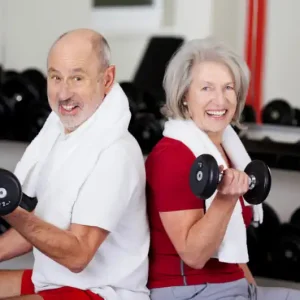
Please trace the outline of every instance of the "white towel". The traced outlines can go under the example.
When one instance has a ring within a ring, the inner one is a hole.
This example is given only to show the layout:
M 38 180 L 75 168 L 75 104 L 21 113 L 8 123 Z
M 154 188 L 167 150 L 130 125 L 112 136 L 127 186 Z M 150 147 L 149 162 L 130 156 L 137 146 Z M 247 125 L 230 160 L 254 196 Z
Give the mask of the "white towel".
M 82 131 L 81 138 L 81 143 L 74 143 L 74 147 L 69 149 L 68 153 L 63 154 L 65 157 L 63 163 L 47 178 L 47 182 L 43 184 L 47 193 L 42 193 L 43 197 L 48 199 L 54 196 L 62 196 L 64 201 L 75 201 L 78 193 L 81 187 L 89 175 L 93 170 L 101 153 L 116 141 L 128 133 L 128 126 L 130 121 L 131 115 L 127 98 L 120 86 L 116 83 L 93 115 L 77 129 Z M 43 127 L 37 136 L 26 149 L 14 172 L 22 186 L 23 192 L 29 196 L 36 196 L 37 187 L 40 171 L 50 152 L 56 141 L 62 132 L 62 125 L 57 115 L 52 111 Z M 69 185 L 73 187 L 68 189 L 64 188 Z
M 207 153 L 213 155 L 219 165 L 223 165 L 225 169 L 228 167 L 220 153 L 204 131 L 199 129 L 192 120 L 169 120 L 165 123 L 165 127 L 163 133 L 164 136 L 178 140 L 185 144 L 193 153 L 197 157 L 202 154 Z M 243 219 L 240 201 L 237 202 L 228 225 L 224 238 L 219 248 L 213 257 L 218 258 L 220 262 L 233 263 L 247 263 L 249 259 L 246 238 L 246 230 Z M 230 160 L 236 169 L 243 170 L 251 160 L 240 140 L 238 136 L 230 125 L 225 130 L 222 144 Z M 262 205 L 253 206 L 254 220 L 261 223 L 263 218 L 262 209 Z M 206 208 L 208 210 L 217 192 L 217 190 L 210 198 L 205 201 Z M 246 202 L 245 200 L 245 205 L 250 205 Z

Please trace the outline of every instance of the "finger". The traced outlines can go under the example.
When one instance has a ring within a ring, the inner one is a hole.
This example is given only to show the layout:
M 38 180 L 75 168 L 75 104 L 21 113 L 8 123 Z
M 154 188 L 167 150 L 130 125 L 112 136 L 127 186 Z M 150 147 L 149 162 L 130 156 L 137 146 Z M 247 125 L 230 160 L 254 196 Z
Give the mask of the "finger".
M 245 191 L 246 193 L 248 191 L 249 187 L 249 176 L 245 173 L 244 185 Z
M 224 189 L 229 190 L 231 186 L 233 181 L 234 181 L 234 173 L 232 169 L 226 169 L 224 172 L 223 185 Z

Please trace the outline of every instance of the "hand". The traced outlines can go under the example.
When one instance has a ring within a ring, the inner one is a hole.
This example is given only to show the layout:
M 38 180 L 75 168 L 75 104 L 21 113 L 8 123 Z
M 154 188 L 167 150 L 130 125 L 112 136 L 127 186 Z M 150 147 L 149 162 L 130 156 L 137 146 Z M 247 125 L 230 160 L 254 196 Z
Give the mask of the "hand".
M 245 172 L 230 168 L 223 171 L 223 176 L 221 181 L 218 185 L 218 193 L 224 196 L 237 199 L 248 191 L 249 187 L 249 178 L 247 174 Z M 221 166 L 220 169 L 223 170 L 223 166 Z

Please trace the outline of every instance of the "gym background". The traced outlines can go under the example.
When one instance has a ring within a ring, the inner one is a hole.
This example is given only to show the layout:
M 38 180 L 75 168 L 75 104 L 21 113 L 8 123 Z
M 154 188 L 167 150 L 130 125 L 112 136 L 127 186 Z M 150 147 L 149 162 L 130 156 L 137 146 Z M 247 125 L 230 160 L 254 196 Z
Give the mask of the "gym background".
M 252 158 L 262 159 L 272 168 L 272 188 L 265 205 L 265 223 L 258 228 L 250 227 L 248 231 L 249 250 L 251 259 L 249 265 L 259 283 L 276 286 L 281 279 L 280 285 L 300 288 L 300 209 L 299 187 L 300 177 L 300 103 L 299 99 L 300 89 L 300 25 L 299 13 L 300 0 L 158 0 L 50 0 L 0 0 L 0 167 L 12 171 L 25 148 L 38 132 L 49 113 L 46 94 L 46 58 L 50 46 L 59 35 L 68 30 L 80 27 L 94 28 L 105 35 L 112 48 L 112 62 L 117 65 L 117 78 L 129 98 L 133 117 L 130 129 L 138 140 L 146 156 L 161 135 L 161 126 L 164 121 L 158 110 L 164 97 L 161 83 L 166 64 L 176 49 L 185 41 L 192 38 L 201 38 L 212 35 L 226 42 L 245 58 L 252 73 L 251 85 L 243 117 L 248 126 L 248 131 L 239 131 L 241 138 Z M 0 264 L 0 268 L 26 268 L 32 266 L 32 254 Z M 8 225 L 1 222 L 0 231 L 4 232 Z

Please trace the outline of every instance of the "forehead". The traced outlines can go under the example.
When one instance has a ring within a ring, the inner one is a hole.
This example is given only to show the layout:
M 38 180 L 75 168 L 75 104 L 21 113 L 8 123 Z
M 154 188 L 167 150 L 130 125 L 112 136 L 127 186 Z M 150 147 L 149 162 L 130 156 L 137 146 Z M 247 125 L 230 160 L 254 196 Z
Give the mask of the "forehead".
M 193 78 L 201 81 L 218 82 L 230 82 L 234 80 L 233 74 L 231 72 L 228 66 L 223 63 L 219 62 L 207 61 L 206 62 L 202 62 L 194 65 L 192 72 L 193 74 Z
M 86 70 L 87 72 L 92 71 L 97 67 L 97 57 L 95 51 L 90 43 L 86 42 L 78 43 L 71 42 L 67 43 L 68 42 L 62 42 L 64 43 L 59 43 L 53 47 L 49 53 L 48 60 L 47 65 L 48 63 L 48 69 L 55 69 L 61 72 L 68 72 L 71 70 L 78 69 Z

